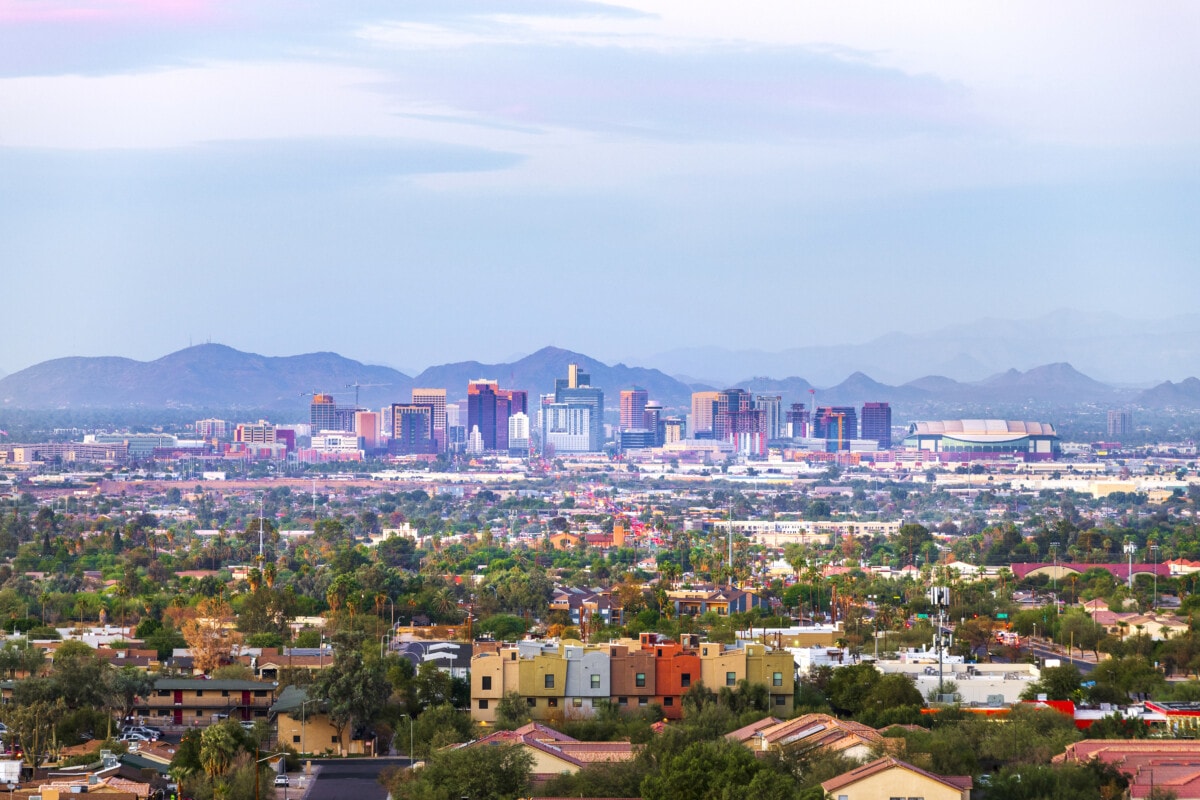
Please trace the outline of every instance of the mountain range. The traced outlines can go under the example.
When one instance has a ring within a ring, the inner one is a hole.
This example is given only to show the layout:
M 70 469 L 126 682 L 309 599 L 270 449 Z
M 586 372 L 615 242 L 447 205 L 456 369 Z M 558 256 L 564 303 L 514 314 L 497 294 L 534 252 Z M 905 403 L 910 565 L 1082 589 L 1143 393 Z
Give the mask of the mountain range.
M 605 389 L 607 406 L 616 408 L 620 390 L 639 385 L 667 408 L 688 409 L 692 392 L 727 387 L 681 380 L 655 368 L 605 364 L 586 355 L 550 346 L 509 363 L 460 362 L 427 368 L 414 378 L 388 367 L 368 365 L 328 352 L 274 358 L 240 351 L 224 345 L 203 343 L 146 363 L 118 357 L 74 357 L 47 361 L 0 378 L 0 409 L 128 408 L 267 409 L 300 413 L 314 392 L 333 393 L 340 403 L 376 408 L 395 402 L 408 402 L 412 387 L 446 387 L 450 401 L 463 398 L 469 380 L 482 378 L 497 379 L 501 387 L 527 390 L 532 401 L 540 394 L 552 392 L 555 378 L 565 377 L 568 363 L 579 363 L 591 376 L 592 385 Z M 1200 380 L 1192 377 L 1175 384 L 1169 381 L 1144 391 L 1115 387 L 1086 376 L 1067 363 L 1055 363 L 1024 370 L 1011 369 L 968 383 L 935 374 L 893 386 L 857 371 L 834 386 L 817 386 L 802 377 L 752 377 L 732 384 L 756 394 L 781 395 L 785 404 L 813 400 L 822 405 L 856 405 L 866 401 L 884 401 L 903 406 L 950 403 L 985 408 L 1034 404 L 1061 406 L 1085 403 L 1163 408 L 1172 407 L 1200 408 Z
M 891 333 L 863 343 L 798 347 L 779 351 L 709 347 L 675 349 L 634 361 L 651 365 L 675 375 L 711 383 L 729 383 L 753 375 L 804 375 L 811 381 L 830 386 L 851 371 L 858 370 L 886 383 L 903 384 L 928 374 L 949 376 L 961 381 L 981 381 L 1012 368 L 1025 370 L 1051 362 L 1068 362 L 1086 374 L 1109 383 L 1151 385 L 1165 380 L 1200 374 L 1200 314 L 1137 320 L 1113 315 L 1065 310 L 1029 320 L 984 318 L 923 333 Z

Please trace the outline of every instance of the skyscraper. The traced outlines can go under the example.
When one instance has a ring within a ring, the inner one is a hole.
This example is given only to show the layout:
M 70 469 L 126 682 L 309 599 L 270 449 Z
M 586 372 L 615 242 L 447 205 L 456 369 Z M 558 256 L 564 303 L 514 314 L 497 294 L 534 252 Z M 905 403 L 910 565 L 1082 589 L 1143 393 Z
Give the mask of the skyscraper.
M 873 440 L 878 442 L 880 449 L 886 450 L 891 448 L 892 443 L 891 426 L 892 419 L 890 405 L 886 402 L 867 402 L 862 406 L 861 425 L 861 438 L 865 440 Z
M 735 428 L 734 418 L 739 413 L 753 410 L 752 396 L 745 389 L 728 389 L 716 393 L 712 424 L 713 438 L 728 441 Z
M 468 410 L 467 433 L 470 438 L 474 431 L 478 430 L 484 450 L 495 450 L 497 446 L 497 401 L 498 381 L 481 379 L 468 382 Z M 503 420 L 505 427 L 505 439 L 507 439 L 507 418 Z
M 432 424 L 433 412 L 430 406 L 422 404 L 392 404 L 393 434 L 389 444 L 389 452 L 403 455 L 436 453 L 436 443 L 432 435 L 433 431 Z
M 691 406 L 691 429 L 693 438 L 711 438 L 713 431 L 714 406 L 716 402 L 718 393 L 714 391 L 693 392 Z
M 786 423 L 787 433 L 790 437 L 797 438 L 805 438 L 809 436 L 809 430 L 810 412 L 808 406 L 803 403 L 792 403 L 791 410 L 786 413 Z
M 763 412 L 764 418 L 765 432 L 768 440 L 773 440 L 781 438 L 783 430 L 782 397 L 778 395 L 771 396 L 763 395 L 757 395 L 754 401 L 754 407 Z
M 341 406 L 336 404 L 332 395 L 326 394 L 314 394 L 310 406 L 310 415 L 311 431 L 314 436 L 322 431 L 333 431 L 350 432 L 354 431 L 354 416 L 356 409 L 351 406 Z
M 433 438 L 437 446 L 437 452 L 444 452 L 447 447 L 446 389 L 422 388 L 413 388 L 412 393 L 412 403 L 416 405 L 426 405 L 432 408 L 432 418 Z
M 850 440 L 858 438 L 858 424 L 856 408 L 850 406 L 817 407 L 816 417 L 813 421 L 813 437 L 836 441 L 840 441 L 840 450 L 849 450 Z
M 588 439 L 587 451 L 598 452 L 603 449 L 604 441 L 603 413 L 604 409 L 604 395 L 601 389 L 590 386 L 590 374 L 582 372 L 577 364 L 568 366 L 568 379 L 556 379 L 555 384 L 554 406 L 562 406 L 587 409 Z M 579 421 L 577 415 L 572 418 L 572 425 Z M 545 428 L 543 433 L 548 433 L 551 429 Z
M 1133 431 L 1132 413 L 1128 410 L 1109 410 L 1107 413 L 1107 434 L 1108 438 L 1113 438 L 1126 437 Z
M 648 394 L 646 390 L 639 387 L 620 391 L 620 430 L 639 430 L 648 428 L 644 420 L 644 411 L 648 401 Z

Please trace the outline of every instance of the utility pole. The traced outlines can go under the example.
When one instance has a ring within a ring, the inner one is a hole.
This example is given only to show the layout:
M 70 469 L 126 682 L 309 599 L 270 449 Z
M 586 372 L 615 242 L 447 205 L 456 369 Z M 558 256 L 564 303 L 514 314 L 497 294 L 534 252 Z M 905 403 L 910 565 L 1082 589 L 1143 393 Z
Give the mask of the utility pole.
M 1127 541 L 1123 548 L 1128 557 L 1128 565 L 1127 588 L 1132 591 L 1133 582 L 1132 563 L 1132 557 L 1136 549 L 1136 544 L 1132 541 Z
M 930 588 L 928 596 L 932 604 L 937 610 L 937 628 L 935 634 L 935 642 L 938 658 L 939 671 L 938 698 L 940 703 L 944 687 L 944 651 L 946 642 L 943 633 L 945 622 L 945 615 L 950 599 L 950 588 L 945 586 L 935 586 Z

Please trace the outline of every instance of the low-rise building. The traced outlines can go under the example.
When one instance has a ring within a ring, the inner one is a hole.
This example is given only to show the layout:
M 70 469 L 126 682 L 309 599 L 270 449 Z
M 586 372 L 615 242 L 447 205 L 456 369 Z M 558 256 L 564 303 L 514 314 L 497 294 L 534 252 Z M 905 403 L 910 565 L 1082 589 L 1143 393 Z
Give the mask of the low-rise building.
M 883 757 L 820 784 L 828 796 L 840 800 L 891 800 L 895 798 L 922 798 L 926 800 L 970 800 L 972 781 L 971 776 L 946 776 L 934 774 L 892 757 Z

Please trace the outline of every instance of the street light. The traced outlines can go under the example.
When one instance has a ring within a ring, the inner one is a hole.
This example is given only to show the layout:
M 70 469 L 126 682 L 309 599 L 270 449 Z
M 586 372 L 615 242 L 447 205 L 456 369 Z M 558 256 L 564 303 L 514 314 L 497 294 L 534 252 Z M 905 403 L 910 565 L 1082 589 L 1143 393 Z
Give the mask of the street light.
M 258 759 L 254 762 L 256 771 L 255 776 L 255 800 L 260 800 L 261 795 L 260 790 L 260 771 L 257 765 L 276 757 L 282 756 L 287 757 L 287 752 L 278 752 Z M 260 752 L 256 746 L 256 748 L 256 755 Z
M 406 713 L 399 716 L 403 717 L 407 717 L 409 721 L 410 737 L 409 757 L 410 763 L 409 767 L 411 771 L 414 763 L 413 722 L 413 717 L 409 714 Z
M 1157 559 L 1160 547 L 1156 544 L 1152 544 L 1149 549 L 1152 555 L 1154 566 L 1154 572 L 1153 607 L 1157 609 Z
M 319 697 L 302 701 L 300 706 L 302 731 L 301 736 L 301 751 L 307 753 L 305 742 L 306 724 L 307 716 L 304 711 L 304 707 L 312 703 L 319 702 Z

